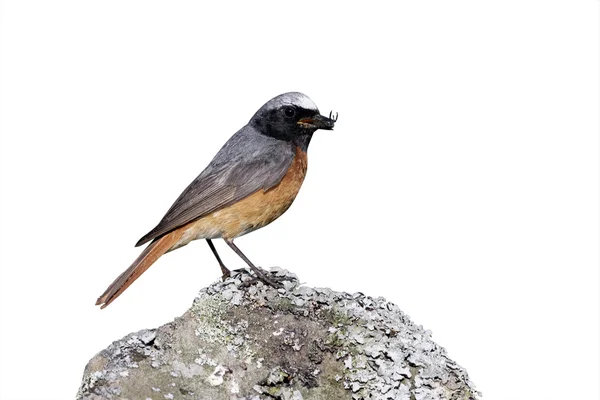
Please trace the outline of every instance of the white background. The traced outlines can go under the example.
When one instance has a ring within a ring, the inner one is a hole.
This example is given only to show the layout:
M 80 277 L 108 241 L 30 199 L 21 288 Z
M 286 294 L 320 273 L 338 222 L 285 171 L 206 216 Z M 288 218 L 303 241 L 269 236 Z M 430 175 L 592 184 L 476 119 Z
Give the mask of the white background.
M 412 1 L 391 5 L 308 2 L 252 2 L 205 5 L 194 1 L 17 1 L 1 2 L 1 154 L 0 397 L 4 399 L 73 399 L 87 361 L 96 353 L 131 331 L 158 326 L 185 312 L 198 290 L 219 278 L 219 269 L 206 243 L 196 242 L 164 257 L 105 311 L 94 307 L 95 298 L 141 251 L 132 245 L 158 222 L 166 210 L 221 146 L 269 98 L 289 90 L 307 93 L 326 115 L 331 108 L 340 113 L 335 132 L 317 132 L 309 151 L 309 172 L 300 195 L 288 213 L 267 228 L 237 240 L 239 247 L 260 266 L 282 266 L 297 273 L 308 285 L 385 297 L 400 306 L 412 319 L 433 332 L 433 338 L 465 369 L 486 399 L 598 399 L 599 237 L 599 7 L 597 1 Z M 220 240 L 216 244 L 230 269 L 245 266 Z

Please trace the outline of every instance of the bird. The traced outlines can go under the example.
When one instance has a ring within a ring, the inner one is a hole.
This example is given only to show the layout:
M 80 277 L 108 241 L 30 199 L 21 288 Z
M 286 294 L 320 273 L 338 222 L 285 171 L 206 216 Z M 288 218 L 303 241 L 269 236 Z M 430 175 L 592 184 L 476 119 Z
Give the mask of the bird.
M 290 207 L 299 191 L 307 172 L 307 149 L 314 133 L 318 130 L 332 130 L 339 116 L 330 112 L 328 117 L 321 115 L 315 103 L 303 93 L 291 92 L 276 96 L 260 107 L 247 124 L 235 133 L 223 146 L 208 165 L 187 187 L 168 210 L 160 222 L 137 242 L 136 247 L 149 243 L 126 271 L 120 274 L 95 303 L 104 309 L 119 296 L 162 255 L 186 245 L 194 240 L 205 239 L 218 262 L 225 280 L 231 272 L 223 263 L 212 241 L 221 238 L 249 266 L 259 280 L 268 285 L 277 287 L 278 283 L 258 268 L 246 257 L 235 243 L 234 239 L 266 226 L 278 218 Z

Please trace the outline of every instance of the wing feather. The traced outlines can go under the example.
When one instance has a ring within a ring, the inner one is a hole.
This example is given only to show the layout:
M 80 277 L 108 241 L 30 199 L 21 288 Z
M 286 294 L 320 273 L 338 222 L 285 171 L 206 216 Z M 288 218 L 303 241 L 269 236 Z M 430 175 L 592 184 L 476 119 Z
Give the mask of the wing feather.
M 177 228 L 238 201 L 260 190 L 267 190 L 278 184 L 286 173 L 293 160 L 295 152 L 289 143 L 260 135 L 247 126 L 230 139 L 204 171 L 187 187 L 167 212 L 159 224 L 139 240 L 135 246 L 139 246 L 149 241 L 160 237 Z

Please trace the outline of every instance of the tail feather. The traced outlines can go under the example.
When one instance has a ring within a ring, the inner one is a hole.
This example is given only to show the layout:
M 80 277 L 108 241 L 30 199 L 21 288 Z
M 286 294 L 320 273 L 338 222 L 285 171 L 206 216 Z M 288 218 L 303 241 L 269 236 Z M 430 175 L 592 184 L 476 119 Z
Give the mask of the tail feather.
M 143 251 L 127 270 L 120 275 L 115 280 L 97 300 L 95 305 L 101 305 L 101 310 L 107 306 L 118 297 L 140 276 L 160 257 L 173 247 L 174 244 L 180 239 L 183 234 L 183 230 L 175 230 L 154 241 L 143 250 Z

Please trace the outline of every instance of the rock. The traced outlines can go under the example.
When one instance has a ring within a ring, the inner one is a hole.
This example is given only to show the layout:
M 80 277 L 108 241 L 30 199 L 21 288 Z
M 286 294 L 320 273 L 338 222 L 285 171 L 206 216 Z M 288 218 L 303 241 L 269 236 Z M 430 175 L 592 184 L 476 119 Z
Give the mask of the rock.
M 430 332 L 415 324 L 395 305 L 380 297 L 372 298 L 359 293 L 351 294 L 300 286 L 296 275 L 275 267 L 270 273 L 284 279 L 285 290 L 277 290 L 258 283 L 245 288 L 240 285 L 250 279 L 248 273 L 236 271 L 224 282 L 218 282 L 201 291 L 190 309 L 182 316 L 158 328 L 133 333 L 113 343 L 94 357 L 86 367 L 76 399 L 143 399 L 252 400 L 368 399 L 379 400 L 477 399 L 479 395 L 463 369 L 447 357 L 445 350 L 432 341 Z

